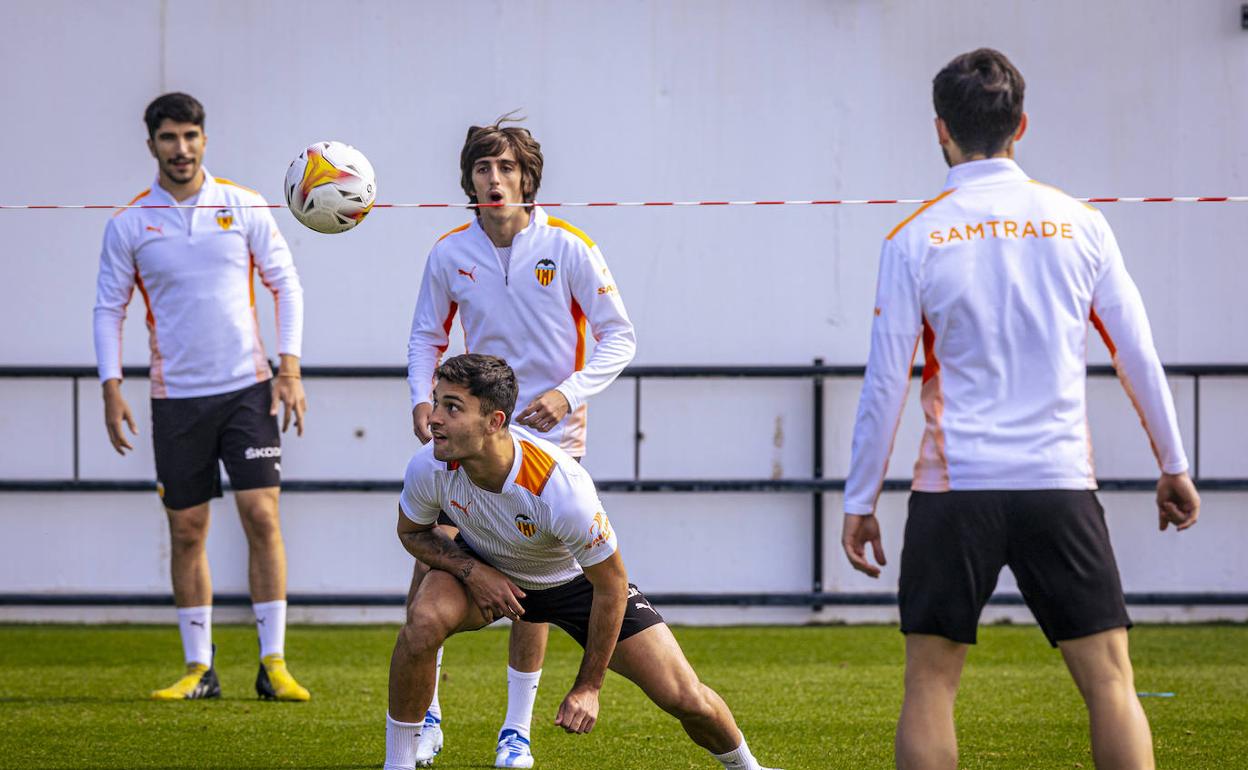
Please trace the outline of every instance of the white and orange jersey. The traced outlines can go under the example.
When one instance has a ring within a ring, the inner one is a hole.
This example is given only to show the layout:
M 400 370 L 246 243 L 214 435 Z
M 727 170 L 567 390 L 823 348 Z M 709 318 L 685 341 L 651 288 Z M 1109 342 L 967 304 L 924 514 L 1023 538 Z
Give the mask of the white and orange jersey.
M 514 424 L 510 429 L 515 455 L 512 467 L 500 493 L 478 488 L 459 464 L 442 462 L 434 458 L 432 442 L 419 449 L 409 462 L 400 499 L 400 510 L 416 524 L 433 525 L 442 510 L 452 519 L 467 543 L 476 553 L 524 589 L 540 590 L 564 584 L 582 574 L 583 569 L 605 560 L 617 550 L 618 542 L 589 474 L 576 460 L 545 440 Z
M 991 159 L 960 164 L 950 170 L 945 190 L 889 233 L 882 249 L 870 354 L 854 431 L 851 466 L 845 493 L 846 513 L 873 513 L 904 404 L 919 341 L 923 344 L 922 402 L 927 422 L 911 488 L 922 491 L 993 489 L 1096 489 L 1086 406 L 1086 351 L 1090 320 L 1110 350 L 1118 374 L 1139 413 L 1162 471 L 1174 474 L 1188 469 L 1172 399 L 1156 352 L 1141 297 L 1126 268 L 1112 232 L 1102 214 L 1055 189 L 1029 179 L 1011 159 Z
M 272 377 L 260 334 L 255 309 L 253 274 L 257 272 L 276 300 L 279 353 L 300 356 L 303 318 L 302 289 L 287 245 L 268 209 L 231 207 L 266 203 L 260 194 L 223 179 L 215 179 L 206 172 L 196 203 L 220 208 L 172 209 L 121 209 L 107 225 L 101 254 L 94 319 L 95 348 L 100 379 L 121 378 L 122 329 L 127 307 L 136 285 L 146 301 L 151 359 L 151 394 L 153 398 L 197 397 L 233 391 Z M 174 199 L 157 183 L 131 201 L 136 204 L 175 204 Z
M 636 348 L 634 328 L 600 250 L 584 232 L 534 206 L 530 224 L 515 236 L 507 269 L 478 220 L 456 228 L 439 239 L 428 256 L 416 305 L 408 350 L 408 376 L 413 406 L 430 400 L 435 368 L 447 347 L 453 319 L 459 312 L 467 351 L 503 357 L 515 371 L 519 387 L 518 410 L 543 393 L 555 388 L 567 398 L 571 410 L 562 422 L 543 436 L 578 458 L 585 453 L 587 399 L 605 389 L 633 359 Z M 586 322 L 596 339 L 592 354 L 586 357 Z

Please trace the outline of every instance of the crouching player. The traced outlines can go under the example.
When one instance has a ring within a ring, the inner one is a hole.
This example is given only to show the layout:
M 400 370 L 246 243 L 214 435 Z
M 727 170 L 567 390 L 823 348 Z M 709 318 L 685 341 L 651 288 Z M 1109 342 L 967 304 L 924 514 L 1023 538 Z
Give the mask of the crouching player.
M 617 542 L 589 474 L 574 460 L 549 442 L 509 423 L 518 392 L 514 373 L 502 358 L 469 353 L 449 359 L 437 369 L 429 427 L 433 437 L 409 462 L 399 508 L 398 535 L 407 551 L 432 568 L 412 598 L 391 659 L 385 770 L 413 769 L 416 743 L 434 690 L 437 650 L 451 634 L 481 629 L 503 616 L 517 622 L 553 623 L 571 634 L 585 650 L 576 680 L 560 706 L 554 723 L 570 733 L 589 733 L 598 718 L 600 690 L 608 667 L 637 684 L 656 705 L 676 717 L 691 739 L 731 770 L 760 770 L 724 701 L 698 678 L 660 615 L 628 580 Z M 460 531 L 453 541 L 435 526 L 440 511 L 446 511 Z

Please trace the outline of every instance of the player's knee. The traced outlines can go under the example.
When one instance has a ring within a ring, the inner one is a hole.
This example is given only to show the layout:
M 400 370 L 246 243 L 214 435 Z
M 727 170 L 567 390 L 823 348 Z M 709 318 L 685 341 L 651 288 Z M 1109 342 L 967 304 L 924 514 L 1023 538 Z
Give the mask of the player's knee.
M 1133 674 L 1129 662 L 1102 661 L 1095 665 L 1083 668 L 1076 677 L 1076 683 L 1085 696 L 1096 697 L 1127 692 L 1134 692 Z
M 684 682 L 674 691 L 667 704 L 663 705 L 664 710 L 680 720 L 711 716 L 714 711 L 714 704 L 711 693 L 707 687 L 695 679 L 690 682 Z
M 439 625 L 431 618 L 425 617 L 418 613 L 409 614 L 408 620 L 400 630 L 399 639 L 402 649 L 408 656 L 416 658 L 435 653 L 445 640 L 446 634 L 442 632 Z
M 178 552 L 198 551 L 204 547 L 207 534 L 207 527 L 199 522 L 174 520 L 171 524 L 170 529 L 171 547 Z
M 253 542 L 270 542 L 280 538 L 280 526 L 276 516 L 262 516 L 250 517 L 246 523 L 245 532 L 249 540 Z

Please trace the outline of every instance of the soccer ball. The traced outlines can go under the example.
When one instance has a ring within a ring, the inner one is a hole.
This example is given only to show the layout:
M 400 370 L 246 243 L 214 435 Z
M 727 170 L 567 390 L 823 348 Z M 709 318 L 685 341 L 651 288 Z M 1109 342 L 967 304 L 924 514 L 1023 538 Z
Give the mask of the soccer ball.
M 374 204 L 376 191 L 375 175 L 371 164 L 359 150 L 342 142 L 328 141 L 313 144 L 300 153 L 288 168 L 284 190 L 287 204 L 297 220 L 307 227 L 322 233 L 340 233 L 355 227 L 369 212 Z

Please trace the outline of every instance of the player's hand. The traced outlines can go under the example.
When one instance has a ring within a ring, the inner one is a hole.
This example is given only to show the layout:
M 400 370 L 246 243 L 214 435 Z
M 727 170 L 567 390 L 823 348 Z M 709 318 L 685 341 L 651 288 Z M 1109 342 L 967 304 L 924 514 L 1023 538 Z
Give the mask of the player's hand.
M 567 399 L 559 390 L 551 390 L 544 393 L 527 405 L 516 417 L 516 422 L 521 425 L 531 427 L 540 432 L 547 432 L 554 428 L 566 415 L 571 407 Z
M 132 435 L 137 435 L 137 426 L 131 410 L 120 389 L 120 379 L 109 379 L 103 385 L 103 395 L 106 427 L 109 440 L 116 452 L 124 456 L 127 450 L 133 450 L 133 446 L 125 436 L 122 427 L 123 422 L 127 424 Z
M 554 725 L 562 727 L 567 733 L 582 734 L 590 732 L 596 723 L 599 711 L 599 690 L 588 687 L 574 687 L 560 704 Z
M 501 572 L 478 560 L 463 580 L 471 597 L 486 621 L 491 622 L 504 616 L 516 621 L 525 613 L 519 600 L 525 597 L 525 593 Z
M 1159 518 L 1159 527 L 1162 532 L 1171 524 L 1175 525 L 1177 531 L 1181 531 L 1195 524 L 1199 515 L 1201 501 L 1195 486 L 1188 474 L 1184 472 L 1179 474 L 1162 474 L 1157 486 L 1157 502 Z
M 429 420 L 432 413 L 432 403 L 425 402 L 415 406 L 412 412 L 414 433 L 422 444 L 426 444 L 432 439 L 432 435 L 429 425 Z
M 842 545 L 847 557 L 853 568 L 873 578 L 880 576 L 880 567 L 887 563 L 882 545 L 879 525 L 875 515 L 856 515 L 847 513 L 844 517 L 842 537 Z M 879 566 L 871 564 L 866 557 L 865 546 L 868 542 L 871 544 L 874 557 Z
M 294 355 L 283 354 L 281 364 L 273 385 L 270 415 L 275 417 L 278 412 L 279 402 L 284 405 L 284 415 L 281 429 L 284 434 L 289 427 L 293 411 L 297 435 L 302 436 L 304 416 L 307 410 L 307 403 L 300 374 L 298 359 Z

